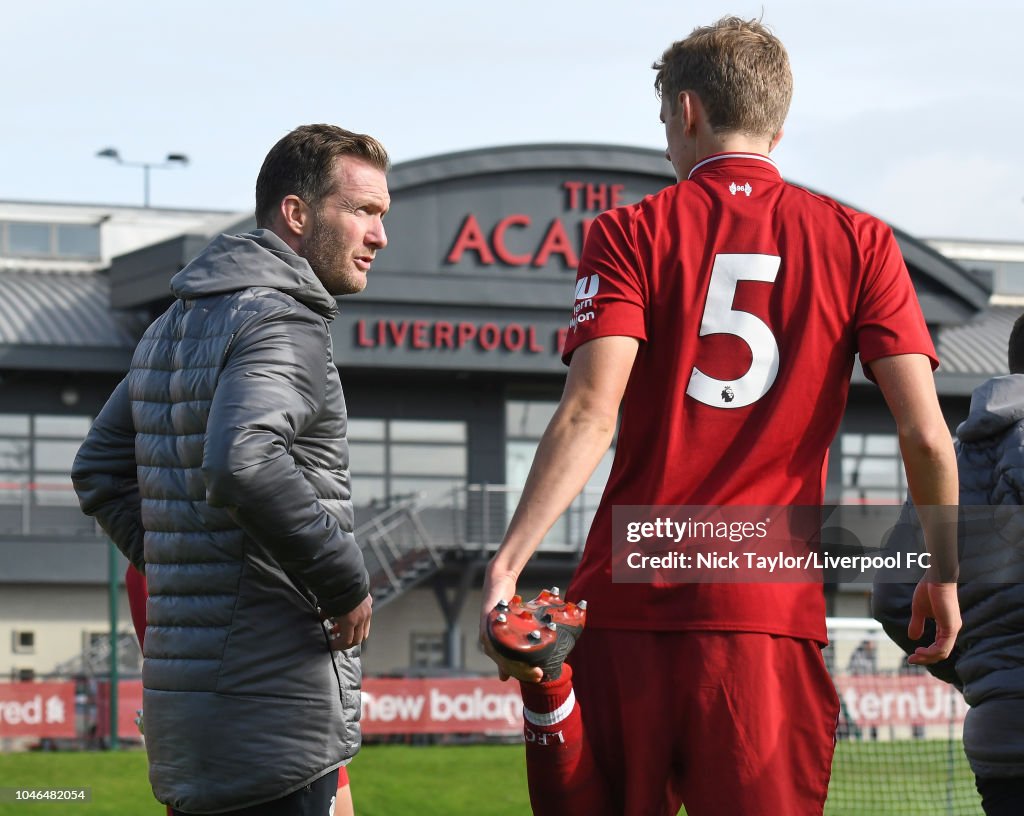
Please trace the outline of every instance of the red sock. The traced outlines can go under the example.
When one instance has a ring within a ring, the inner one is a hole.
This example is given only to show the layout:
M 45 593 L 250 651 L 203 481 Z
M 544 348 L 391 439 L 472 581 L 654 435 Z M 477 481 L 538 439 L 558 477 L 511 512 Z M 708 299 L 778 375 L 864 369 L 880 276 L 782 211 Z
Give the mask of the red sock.
M 570 816 L 577 813 L 599 816 L 608 812 L 608 797 L 584 734 L 580 710 L 573 691 L 571 666 L 565 664 L 558 680 L 536 683 L 520 683 L 524 706 L 524 731 L 528 780 L 532 808 L 535 816 Z

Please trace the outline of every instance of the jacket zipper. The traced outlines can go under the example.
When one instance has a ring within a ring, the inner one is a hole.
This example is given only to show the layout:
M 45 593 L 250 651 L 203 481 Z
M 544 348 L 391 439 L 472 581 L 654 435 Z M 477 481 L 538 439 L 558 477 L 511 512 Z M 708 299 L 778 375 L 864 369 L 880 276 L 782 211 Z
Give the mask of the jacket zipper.
M 221 361 L 220 366 L 222 369 L 226 361 L 227 357 L 229 353 L 234 340 L 237 334 L 237 330 L 231 333 L 228 339 L 227 344 L 223 352 Z

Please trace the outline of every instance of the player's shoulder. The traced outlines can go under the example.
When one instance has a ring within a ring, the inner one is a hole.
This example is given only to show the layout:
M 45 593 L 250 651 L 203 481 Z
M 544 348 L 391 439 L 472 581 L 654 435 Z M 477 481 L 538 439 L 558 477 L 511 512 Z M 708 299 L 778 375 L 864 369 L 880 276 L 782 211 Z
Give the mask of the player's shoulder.
M 645 199 L 639 202 L 617 206 L 599 213 L 593 220 L 588 228 L 584 251 L 596 244 L 619 244 L 630 245 L 634 243 L 633 237 L 636 231 L 636 223 L 641 213 Z
M 648 195 L 636 202 L 613 207 L 598 214 L 594 222 L 609 226 L 613 225 L 624 226 L 634 222 L 643 212 L 647 203 L 654 196 Z
M 690 179 L 686 179 L 666 186 L 660 190 L 646 196 L 634 205 L 638 215 L 661 214 L 668 210 L 679 207 L 680 203 L 699 198 L 708 198 L 708 193 L 701 185 Z
M 810 215 L 821 223 L 831 221 L 839 227 L 852 233 L 862 242 L 873 242 L 891 237 L 892 233 L 891 227 L 879 218 L 821 193 L 813 191 L 799 185 L 785 181 L 786 190 L 790 198 L 796 205 L 806 208 Z
M 605 211 L 598 215 L 594 222 L 613 231 L 633 232 L 640 223 L 657 223 L 666 217 L 667 213 L 679 207 L 680 197 L 685 197 L 689 194 L 701 195 L 698 185 L 683 183 L 672 184 L 658 191 L 645 196 L 635 203 L 618 206 Z

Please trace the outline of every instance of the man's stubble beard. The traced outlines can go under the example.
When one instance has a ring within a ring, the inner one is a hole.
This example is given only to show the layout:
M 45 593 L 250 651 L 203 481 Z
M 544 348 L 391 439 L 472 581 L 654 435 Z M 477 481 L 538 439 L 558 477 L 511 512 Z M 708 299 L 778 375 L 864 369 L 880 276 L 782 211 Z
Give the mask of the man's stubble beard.
M 313 215 L 313 226 L 309 237 L 304 244 L 302 255 L 310 265 L 313 271 L 329 293 L 336 296 L 362 292 L 366 284 L 365 279 L 350 267 L 350 253 L 342 244 L 335 233 L 326 227 L 316 211 Z

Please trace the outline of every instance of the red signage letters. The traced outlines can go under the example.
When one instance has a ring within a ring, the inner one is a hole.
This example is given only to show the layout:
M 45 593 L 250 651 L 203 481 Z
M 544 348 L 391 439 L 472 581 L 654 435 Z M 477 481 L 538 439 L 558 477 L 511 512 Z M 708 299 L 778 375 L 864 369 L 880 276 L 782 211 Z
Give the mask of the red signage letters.
M 439 320 L 381 320 L 371 321 L 360 319 L 355 323 L 355 345 L 360 348 L 406 348 L 412 350 L 460 350 L 466 348 L 477 348 L 486 352 L 502 349 L 507 352 L 533 354 L 548 352 L 560 352 L 564 344 L 567 330 L 557 330 L 551 342 L 546 345 L 540 342 L 537 325 L 513 323 L 502 325 L 492 322 L 451 321 Z
M 558 216 L 549 221 L 539 242 L 530 234 L 534 219 L 528 214 L 514 213 L 501 218 L 493 227 L 488 235 L 473 212 L 465 216 L 446 259 L 447 264 L 459 264 L 467 253 L 475 253 L 477 262 L 486 267 L 497 263 L 511 267 L 545 267 L 554 257 L 559 257 L 567 270 L 577 269 L 579 253 L 593 219 L 584 217 L 575 225 L 579 243 L 575 243 L 569 236 L 574 230 Z M 623 184 L 594 183 L 579 181 L 566 181 L 561 185 L 565 193 L 565 210 L 600 212 L 621 204 L 625 188 Z M 509 246 L 510 242 L 517 244 L 517 250 Z

